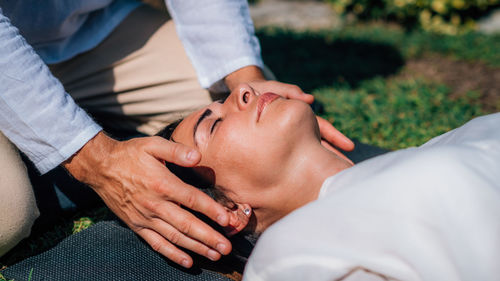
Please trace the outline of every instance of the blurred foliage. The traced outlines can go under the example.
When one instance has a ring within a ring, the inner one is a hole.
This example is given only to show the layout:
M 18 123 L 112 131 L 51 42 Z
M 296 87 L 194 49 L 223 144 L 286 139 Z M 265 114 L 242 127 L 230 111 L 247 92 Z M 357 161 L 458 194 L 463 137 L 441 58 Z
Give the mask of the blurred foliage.
M 457 35 L 449 35 L 433 33 L 420 30 L 406 31 L 396 28 L 389 28 L 383 25 L 357 25 L 345 29 L 341 31 L 326 32 L 329 36 L 352 40 L 360 40 L 380 44 L 387 44 L 398 50 L 405 59 L 416 58 L 429 53 L 435 53 L 442 54 L 455 59 L 460 59 L 472 61 L 480 61 L 491 66 L 500 67 L 500 34 L 488 35 L 477 32 L 469 32 Z
M 356 138 L 362 142 L 389 149 L 397 149 L 420 145 L 433 137 L 441 134 L 459 126 L 476 116 L 483 114 L 479 101 L 479 94 L 475 92 L 470 92 L 465 96 L 454 99 L 448 98 L 449 90 L 446 86 L 434 84 L 418 80 L 387 80 L 380 78 L 375 78 L 364 82 L 355 90 L 346 85 L 330 88 L 319 89 L 313 92 L 317 99 L 324 104 L 324 110 L 323 117 L 333 123 L 335 127 L 352 138 Z
M 340 14 L 346 14 L 350 13 L 354 14 L 361 19 L 372 19 L 395 20 L 403 24 L 410 29 L 419 26 L 425 30 L 430 31 L 447 34 L 457 34 L 474 29 L 476 20 L 481 16 L 486 14 L 492 9 L 500 6 L 500 0 L 326 0 L 332 3 L 334 9 Z
M 372 40 L 361 35 L 340 32 L 295 32 L 278 29 L 260 31 L 258 35 L 262 48 L 263 59 L 281 81 L 300 85 L 306 91 L 311 91 L 319 87 L 328 86 L 338 82 L 346 82 L 354 86 L 360 81 L 379 75 L 386 76 L 396 73 L 404 64 L 404 60 L 400 52 L 391 42 L 387 43 L 382 40 Z
M 500 67 L 500 35 L 486 35 L 475 32 L 454 36 L 435 34 L 419 30 L 409 32 L 396 28 L 391 28 L 381 25 L 357 25 L 338 31 L 296 32 L 280 29 L 260 29 L 257 34 L 261 42 L 263 59 L 281 81 L 300 85 L 306 91 L 311 91 L 319 87 L 331 86 L 337 83 L 347 83 L 352 87 L 356 87 L 362 81 L 379 76 L 388 76 L 397 73 L 408 59 L 417 58 L 430 53 L 435 54 L 443 54 L 454 59 L 479 61 L 494 67 Z
M 75 234 L 80 232 L 88 228 L 93 225 L 94 225 L 94 223 L 92 219 L 88 217 L 82 217 L 73 222 L 73 226 L 72 233 Z
M 280 29 L 265 29 L 257 31 L 261 43 L 264 60 L 281 81 L 299 85 L 306 91 L 314 94 L 318 102 L 313 108 L 348 136 L 366 143 L 390 149 L 395 149 L 422 144 L 429 139 L 461 125 L 476 116 L 487 113 L 481 110 L 480 93 L 470 92 L 465 96 L 450 99 L 450 89 L 445 85 L 404 78 L 393 78 L 404 65 L 406 60 L 420 57 L 430 53 L 441 54 L 454 58 L 486 62 L 500 67 L 500 36 L 489 36 L 473 32 L 456 36 L 440 35 L 420 30 L 406 31 L 399 28 L 371 24 L 352 26 L 339 31 L 296 32 Z

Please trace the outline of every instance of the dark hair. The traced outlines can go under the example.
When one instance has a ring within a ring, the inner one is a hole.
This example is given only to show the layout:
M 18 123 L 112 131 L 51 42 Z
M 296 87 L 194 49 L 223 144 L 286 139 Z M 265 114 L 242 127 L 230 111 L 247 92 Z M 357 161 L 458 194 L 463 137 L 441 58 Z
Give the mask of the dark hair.
M 193 168 L 189 168 L 180 166 L 170 163 L 166 163 L 167 168 L 184 182 L 197 188 L 201 190 L 212 198 L 219 203 L 226 207 L 230 209 L 234 208 L 236 206 L 235 202 L 226 195 L 223 188 L 215 185 L 209 182 L 205 179 L 198 173 Z M 175 130 L 182 121 L 184 119 L 180 119 L 168 125 L 163 129 L 159 132 L 156 135 L 175 142 L 172 138 L 172 135 Z

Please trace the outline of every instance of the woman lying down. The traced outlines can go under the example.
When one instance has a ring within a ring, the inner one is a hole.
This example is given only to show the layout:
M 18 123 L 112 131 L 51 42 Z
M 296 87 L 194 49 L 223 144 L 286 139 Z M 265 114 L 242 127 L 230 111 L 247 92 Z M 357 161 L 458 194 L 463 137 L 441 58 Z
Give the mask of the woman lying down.
M 355 165 L 322 147 L 315 116 L 308 105 L 299 101 L 285 99 L 271 93 L 257 93 L 247 85 L 242 85 L 223 102 L 216 102 L 162 131 L 160 135 L 176 142 L 198 148 L 202 155 L 201 163 L 191 171 L 202 178 L 211 194 L 228 208 L 232 215 L 233 233 L 244 230 L 263 232 L 245 269 L 243 280 L 496 280 L 500 278 L 500 135 L 500 113 L 478 118 L 457 129 L 435 138 L 420 147 L 392 152 Z

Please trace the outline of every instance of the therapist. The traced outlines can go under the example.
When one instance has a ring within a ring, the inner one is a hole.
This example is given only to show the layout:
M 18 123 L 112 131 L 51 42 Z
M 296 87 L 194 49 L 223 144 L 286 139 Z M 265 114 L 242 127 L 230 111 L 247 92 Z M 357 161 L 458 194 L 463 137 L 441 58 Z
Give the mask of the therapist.
M 199 151 L 155 137 L 138 138 L 127 141 L 116 141 L 103 131 L 119 135 L 139 133 L 151 135 L 167 124 L 220 97 L 243 81 L 262 92 L 274 92 L 287 97 L 312 102 L 313 98 L 296 86 L 265 79 L 259 43 L 255 36 L 246 1 L 241 0 L 183 1 L 166 0 L 169 15 L 165 15 L 134 0 L 40 1 L 21 0 L 13 1 L 0 0 L 0 169 L 0 257 L 29 234 L 38 213 L 32 189 L 17 149 L 26 155 L 43 175 L 61 164 L 75 178 L 93 188 L 115 214 L 157 251 L 171 260 L 185 267 L 192 267 L 193 260 L 179 246 L 215 261 L 232 250 L 228 240 L 185 210 L 180 205 L 203 213 L 223 226 L 228 226 L 228 216 L 224 208 L 198 190 L 182 182 L 165 168 L 164 161 L 184 166 L 195 166 L 200 160 Z M 323 119 L 319 119 L 322 135 L 329 143 L 345 150 L 352 150 L 353 144 Z

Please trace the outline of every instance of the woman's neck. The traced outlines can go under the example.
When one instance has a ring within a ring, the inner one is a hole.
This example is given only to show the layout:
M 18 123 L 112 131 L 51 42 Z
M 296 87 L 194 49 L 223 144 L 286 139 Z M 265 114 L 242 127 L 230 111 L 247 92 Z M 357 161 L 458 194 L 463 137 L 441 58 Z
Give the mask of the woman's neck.
M 289 167 L 287 167 L 288 175 L 283 177 L 277 186 L 272 187 L 276 192 L 276 199 L 267 207 L 257 211 L 256 216 L 259 212 L 263 213 L 258 217 L 266 219 L 259 219 L 258 228 L 264 229 L 277 220 L 285 216 L 294 210 L 299 208 L 317 199 L 324 181 L 329 177 L 334 175 L 343 170 L 352 166 L 350 163 L 328 150 L 319 143 L 312 145 L 306 145 L 296 150 L 290 161 L 288 163 Z

